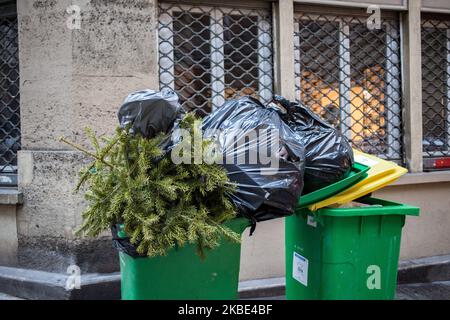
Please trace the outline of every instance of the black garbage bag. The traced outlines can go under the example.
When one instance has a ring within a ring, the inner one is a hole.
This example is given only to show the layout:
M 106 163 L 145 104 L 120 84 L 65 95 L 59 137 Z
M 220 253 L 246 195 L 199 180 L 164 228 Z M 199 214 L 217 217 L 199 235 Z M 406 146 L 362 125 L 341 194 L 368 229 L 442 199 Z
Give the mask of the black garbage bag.
M 179 101 L 177 94 L 173 91 L 169 89 L 164 89 L 161 91 L 147 89 L 140 91 L 134 92 L 128 95 L 124 101 L 118 112 L 119 122 L 122 128 L 131 124 L 131 133 L 139 133 L 148 138 L 154 137 L 160 133 L 169 133 L 173 128 L 176 123 L 184 113 Z
M 352 147 L 347 139 L 341 132 L 322 120 L 315 114 L 307 108 L 295 102 L 291 102 L 280 96 L 274 96 L 274 102 L 280 104 L 282 108 L 278 110 L 281 117 L 297 135 L 300 143 L 305 147 L 305 161 L 304 188 L 303 193 L 308 193 L 324 187 L 343 179 L 350 171 L 354 162 Z
M 229 100 L 203 119 L 203 132 L 204 138 L 212 138 L 216 144 L 216 151 L 221 157 L 221 163 L 227 171 L 230 181 L 236 185 L 236 193 L 231 196 L 241 215 L 255 222 L 281 217 L 292 214 L 303 187 L 304 155 L 304 149 L 294 133 L 281 119 L 276 110 L 264 106 L 258 100 L 251 97 L 245 97 L 235 100 Z

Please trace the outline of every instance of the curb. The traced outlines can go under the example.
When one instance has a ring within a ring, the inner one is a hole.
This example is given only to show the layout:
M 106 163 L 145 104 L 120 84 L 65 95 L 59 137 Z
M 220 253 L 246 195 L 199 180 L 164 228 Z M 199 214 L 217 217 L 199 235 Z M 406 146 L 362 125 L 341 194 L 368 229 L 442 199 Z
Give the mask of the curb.
M 426 283 L 450 280 L 450 255 L 442 255 L 409 260 L 404 260 L 399 262 L 398 275 L 398 283 L 401 284 L 422 283 Z
M 69 275 L 35 270 L 0 266 L 0 283 L 1 293 L 5 297 L 14 297 L 26 299 L 43 299 L 86 300 L 94 299 L 105 300 L 111 300 L 120 299 L 120 272 L 105 274 L 86 274 L 81 276 L 81 289 L 69 290 L 65 288 Z M 404 288 L 418 284 L 429 284 L 450 281 L 450 255 L 444 255 L 424 258 L 400 261 L 398 272 L 398 283 Z M 240 281 L 238 290 L 240 299 L 254 299 L 285 296 L 285 277 Z
M 285 295 L 285 277 L 280 277 L 278 278 L 260 279 L 256 280 L 240 281 L 238 289 L 239 295 L 239 299 L 254 299 L 266 297 L 270 297 L 281 296 Z
M 2 294 L 25 299 L 36 300 L 46 299 L 51 300 L 85 300 L 96 299 L 105 300 L 120 299 L 120 272 L 108 274 L 87 274 L 81 276 L 81 285 L 80 289 L 74 290 L 66 290 L 66 283 L 70 275 L 35 270 L 0 266 L 0 286 Z

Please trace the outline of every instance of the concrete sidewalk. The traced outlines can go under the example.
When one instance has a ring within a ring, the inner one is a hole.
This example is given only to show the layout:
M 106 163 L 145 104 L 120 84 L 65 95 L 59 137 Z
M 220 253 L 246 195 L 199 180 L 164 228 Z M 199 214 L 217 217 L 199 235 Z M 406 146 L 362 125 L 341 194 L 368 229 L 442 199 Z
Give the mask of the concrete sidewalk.
M 0 300 L 12 300 L 17 296 L 27 299 L 120 299 L 120 273 L 104 274 L 89 274 L 83 275 L 81 280 L 82 290 L 67 291 L 64 286 L 68 275 L 56 274 L 40 271 L 0 267 L 0 286 L 4 292 L 0 292 Z M 450 300 L 450 255 L 444 255 L 403 261 L 399 262 L 398 275 L 398 282 L 396 300 Z M 239 299 L 285 299 L 285 277 L 262 279 L 243 281 L 239 283 Z
M 426 283 L 406 284 L 398 285 L 397 289 L 396 300 L 450 300 L 450 281 L 439 281 L 437 282 Z
M 396 300 L 450 300 L 450 281 L 440 281 L 442 282 L 425 283 L 411 284 L 407 284 L 399 285 L 397 288 Z M 275 296 L 264 297 L 254 298 L 243 298 L 250 300 L 284 300 L 286 299 L 284 295 L 279 295 Z M 12 296 L 5 294 L 0 293 L 0 300 L 22 300 L 22 299 Z
M 444 282 L 426 283 L 410 284 L 400 285 L 397 287 L 396 298 L 395 300 L 450 300 L 450 281 L 442 281 Z M 283 294 L 279 296 L 266 297 L 254 298 L 248 298 L 248 300 L 286 300 L 286 298 Z

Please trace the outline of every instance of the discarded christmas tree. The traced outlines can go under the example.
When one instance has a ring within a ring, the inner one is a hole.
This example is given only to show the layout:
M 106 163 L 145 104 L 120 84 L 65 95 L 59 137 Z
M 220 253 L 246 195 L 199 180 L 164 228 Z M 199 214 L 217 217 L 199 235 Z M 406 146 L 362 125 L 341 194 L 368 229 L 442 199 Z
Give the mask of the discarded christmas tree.
M 206 249 L 212 249 L 218 246 L 222 237 L 235 242 L 240 242 L 240 236 L 222 224 L 236 216 L 236 210 L 229 197 L 233 189 L 223 168 L 209 161 L 175 164 L 168 154 L 164 153 L 160 146 L 166 137 L 162 135 L 149 139 L 136 134 L 131 134 L 127 128 L 117 128 L 114 137 L 98 139 L 92 130 L 87 129 L 86 133 L 90 139 L 94 151 L 89 151 L 63 138 L 61 140 L 94 158 L 94 162 L 80 172 L 81 178 L 76 190 L 86 185 L 85 197 L 90 205 L 82 214 L 83 224 L 76 233 L 94 237 L 117 224 L 124 224 L 124 230 L 139 254 L 150 256 L 165 255 L 170 248 L 188 243 L 196 244 L 201 257 Z M 184 137 L 178 144 L 180 150 L 190 150 L 190 158 L 195 154 L 195 148 L 208 149 L 212 142 L 204 139 L 199 145 L 194 145 L 193 139 Z M 179 126 L 188 131 L 191 137 L 201 135 L 201 130 L 192 114 L 187 114 Z

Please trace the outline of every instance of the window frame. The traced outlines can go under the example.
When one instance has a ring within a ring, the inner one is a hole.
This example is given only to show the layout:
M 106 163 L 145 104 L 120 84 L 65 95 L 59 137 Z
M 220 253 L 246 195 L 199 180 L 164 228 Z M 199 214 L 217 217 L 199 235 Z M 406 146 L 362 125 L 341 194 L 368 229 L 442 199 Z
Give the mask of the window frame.
M 17 187 L 18 183 L 18 165 L 4 164 L 6 165 L 0 165 L 0 188 L 5 187 L 9 188 L 13 188 Z M 17 36 L 17 42 L 19 39 L 19 25 L 16 1 L 5 1 L 4 3 L 0 3 L 0 8 L 1 10 L 0 15 L 0 19 L 5 18 L 15 18 L 17 21 L 17 29 L 18 27 Z M 19 99 L 19 117 L 20 115 L 20 97 Z M 19 132 L 20 130 L 20 119 L 19 121 Z M 16 152 L 16 158 L 19 156 Z M 19 54 L 17 52 L 18 58 L 19 60 Z M 20 95 L 20 87 L 19 89 L 19 97 Z M 19 133 L 19 141 L 21 135 Z M 20 78 L 20 70 L 19 73 L 19 80 Z M 19 47 L 16 49 L 19 50 Z
M 223 15 L 227 13 L 233 14 L 237 9 L 233 7 L 227 6 L 226 3 L 218 5 L 192 1 L 192 3 L 188 2 L 176 3 L 178 8 L 182 9 L 190 13 L 198 13 L 202 14 L 206 11 L 211 12 L 212 19 L 209 28 L 212 31 L 209 43 L 211 50 L 211 110 L 225 102 L 225 94 L 226 84 L 225 77 L 226 71 L 225 69 L 224 38 Z M 273 60 L 274 34 L 272 26 L 265 19 L 261 19 L 260 15 L 256 13 L 252 15 L 258 18 L 258 51 L 257 55 L 258 59 L 257 70 L 259 74 L 265 75 L 271 73 L 273 77 L 258 76 L 258 95 L 267 100 L 271 99 L 274 91 L 274 71 L 275 65 Z M 159 83 L 174 89 L 175 85 L 175 70 L 174 51 L 175 47 L 173 43 L 173 9 L 171 9 L 172 1 L 159 1 L 159 6 L 164 9 L 164 16 L 161 20 L 161 15 L 158 15 L 158 28 L 159 32 L 158 39 L 158 54 L 162 50 L 168 53 L 168 60 L 161 65 L 161 57 L 158 58 L 159 64 Z M 248 13 L 251 17 L 253 10 L 244 5 L 238 8 L 239 13 Z M 261 57 L 266 57 L 268 48 L 272 48 L 269 56 L 272 60 L 271 62 Z M 261 9 L 266 9 L 270 11 L 270 7 L 265 6 L 261 6 Z M 268 30 L 272 30 L 271 36 L 267 36 Z M 217 23 L 217 21 L 222 21 L 222 23 Z M 161 36 L 161 30 L 164 31 Z
M 446 81 L 444 82 L 445 86 L 446 96 L 446 106 L 443 106 L 444 110 L 446 109 L 446 117 L 444 117 L 444 121 L 447 125 L 443 131 L 445 131 L 446 139 L 445 137 L 447 151 L 448 155 L 444 154 L 443 151 L 423 151 L 423 158 L 425 159 L 445 157 L 445 158 L 450 157 L 450 16 L 449 14 L 446 20 L 448 23 L 442 22 L 442 19 L 433 19 L 426 17 L 428 16 L 421 17 L 421 31 L 422 33 L 422 27 L 429 27 L 435 29 L 445 29 L 446 31 L 447 42 L 446 45 L 447 52 L 446 57 L 446 67 L 442 70 L 446 69 Z M 421 138 L 423 139 L 422 144 L 425 142 L 425 135 Z M 429 21 L 435 21 L 439 23 L 434 24 Z M 427 20 L 426 24 L 422 22 L 423 20 Z
M 347 102 L 351 101 L 351 67 L 350 44 L 350 29 L 351 25 L 345 20 L 351 20 L 350 17 L 356 17 L 364 13 L 360 10 L 344 10 L 331 6 L 294 6 L 294 40 L 295 73 L 296 75 L 301 73 L 300 52 L 300 38 L 297 36 L 301 30 L 297 19 L 303 18 L 300 16 L 303 12 L 309 16 L 304 20 L 311 20 L 311 17 L 315 17 L 315 21 L 330 21 L 323 17 L 332 17 L 334 22 L 339 22 L 338 32 L 339 36 L 339 51 L 338 55 L 339 63 L 339 105 L 345 108 L 339 107 L 340 128 L 344 135 L 351 140 L 352 129 L 351 131 L 351 105 Z M 388 12 L 382 16 L 382 24 L 386 29 L 386 51 L 385 56 L 390 57 L 394 51 L 400 60 L 395 64 L 390 59 L 386 59 L 385 66 L 386 71 L 385 88 L 384 92 L 386 97 L 384 103 L 386 112 L 384 116 L 386 123 L 386 139 L 387 151 L 384 157 L 391 159 L 400 154 L 400 161 L 403 161 L 403 138 L 404 134 L 401 121 L 402 111 L 402 77 L 401 49 L 394 46 L 397 45 L 401 46 L 401 19 L 396 13 Z M 295 76 L 296 89 L 295 96 L 296 98 L 300 97 L 301 87 L 301 77 Z M 396 29 L 392 30 L 390 23 L 386 22 L 386 19 L 395 19 L 399 26 L 398 30 Z M 400 83 L 391 80 L 400 79 Z M 391 40 L 398 37 L 399 41 Z M 398 36 L 392 34 L 398 32 Z

